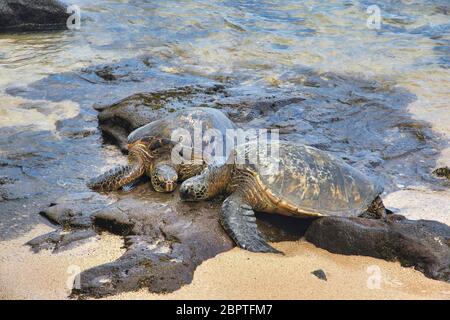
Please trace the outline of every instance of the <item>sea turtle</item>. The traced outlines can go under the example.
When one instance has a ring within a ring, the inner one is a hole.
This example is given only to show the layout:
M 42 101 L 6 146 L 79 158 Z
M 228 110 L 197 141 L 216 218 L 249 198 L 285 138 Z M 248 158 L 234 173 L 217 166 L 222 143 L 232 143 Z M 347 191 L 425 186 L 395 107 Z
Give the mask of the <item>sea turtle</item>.
M 383 189 L 380 185 L 343 161 L 321 150 L 308 146 L 280 141 L 271 141 L 263 147 L 255 141 L 237 146 L 230 155 L 225 164 L 207 166 L 201 174 L 184 181 L 180 188 L 180 199 L 187 201 L 196 201 L 209 199 L 221 193 L 228 195 L 222 206 L 220 222 L 238 246 L 253 252 L 278 252 L 267 243 L 257 229 L 253 210 L 263 212 L 280 214 L 298 217 L 315 217 L 331 215 L 338 216 L 354 216 L 385 217 L 385 208 L 379 196 Z M 264 150 L 270 150 L 270 154 Z
M 90 188 L 99 191 L 113 191 L 132 183 L 145 174 L 149 177 L 155 190 L 159 192 L 170 192 L 174 190 L 178 181 L 182 181 L 201 172 L 205 165 L 205 159 L 196 150 L 202 150 L 206 148 L 205 144 L 209 144 L 215 139 L 211 133 L 212 140 L 202 140 L 202 136 L 198 137 L 199 133 L 204 134 L 210 130 L 217 135 L 225 136 L 228 129 L 236 129 L 235 124 L 223 113 L 216 109 L 199 107 L 197 108 L 187 108 L 176 112 L 162 119 L 154 121 L 135 130 L 128 136 L 129 164 L 112 169 L 101 175 L 91 180 L 88 184 Z M 172 149 L 176 144 L 191 148 L 191 157 L 182 163 L 174 163 L 172 157 Z M 174 141 L 173 133 L 182 128 L 189 138 L 181 141 Z M 200 146 L 194 148 L 195 138 L 200 139 Z

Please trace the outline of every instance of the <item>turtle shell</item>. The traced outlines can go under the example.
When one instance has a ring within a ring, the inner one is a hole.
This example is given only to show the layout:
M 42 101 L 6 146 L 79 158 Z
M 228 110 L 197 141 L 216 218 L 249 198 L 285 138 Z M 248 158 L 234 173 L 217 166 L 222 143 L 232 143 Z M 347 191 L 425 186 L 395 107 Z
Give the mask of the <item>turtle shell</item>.
M 236 165 L 252 172 L 272 199 L 280 200 L 279 205 L 284 204 L 294 208 L 300 215 L 314 215 L 357 216 L 366 210 L 373 201 L 383 190 L 382 186 L 364 174 L 347 164 L 342 160 L 328 153 L 312 147 L 280 141 L 270 143 L 262 148 L 256 143 L 249 143 L 238 146 L 231 156 Z
M 175 112 L 164 118 L 154 121 L 135 130 L 128 136 L 128 143 L 130 144 L 142 139 L 169 139 L 176 143 L 180 143 L 179 139 L 174 139 L 173 133 L 180 129 L 184 129 L 190 135 L 190 139 L 186 139 L 180 140 L 183 145 L 202 150 L 209 144 L 214 141 L 214 131 L 208 138 L 207 133 L 210 129 L 215 130 L 216 136 L 220 135 L 223 139 L 223 148 L 222 153 L 225 149 L 226 133 L 227 129 L 237 129 L 236 125 L 222 112 L 216 109 L 204 107 L 199 107 L 195 108 L 188 108 Z M 203 149 L 199 148 L 196 141 L 201 141 Z M 224 152 L 221 155 L 227 157 Z

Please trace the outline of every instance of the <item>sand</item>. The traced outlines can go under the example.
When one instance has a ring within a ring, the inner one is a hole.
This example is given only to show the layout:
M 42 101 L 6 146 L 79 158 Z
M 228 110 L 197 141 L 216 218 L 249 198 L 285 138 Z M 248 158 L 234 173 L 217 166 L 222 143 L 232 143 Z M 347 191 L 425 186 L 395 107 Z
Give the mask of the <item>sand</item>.
M 411 268 L 402 268 L 400 264 L 367 257 L 337 255 L 318 248 L 300 239 L 296 242 L 285 242 L 273 244 L 276 248 L 285 252 L 285 256 L 252 253 L 236 248 L 205 262 L 195 271 L 193 282 L 172 293 L 160 295 L 152 294 L 147 289 L 111 296 L 106 299 L 390 299 L 450 299 L 450 284 L 426 278 L 423 274 Z M 23 244 L 36 236 L 52 230 L 49 226 L 41 224 L 30 232 L 13 240 L 0 243 L 0 299 L 67 299 L 71 285 L 77 273 L 93 266 L 117 259 L 123 252 L 121 238 L 107 233 L 70 250 L 55 254 L 48 251 L 35 254 Z M 318 278 L 310 272 L 321 268 L 326 274 L 327 282 Z
M 123 242 L 119 236 L 104 234 L 73 249 L 54 254 L 49 251 L 45 251 L 35 254 L 24 244 L 33 238 L 51 231 L 55 229 L 43 224 L 39 224 L 30 232 L 16 239 L 9 241 L 0 242 L 0 299 L 65 299 L 70 293 L 76 275 L 83 270 L 117 259 L 126 251 L 122 247 Z
M 422 274 L 410 268 L 403 268 L 397 263 L 391 263 L 374 258 L 336 255 L 315 247 L 304 241 L 273 244 L 276 248 L 285 252 L 287 256 L 281 257 L 274 255 L 249 253 L 236 248 L 202 264 L 196 271 L 192 284 L 184 287 L 178 291 L 167 295 L 150 295 L 142 290 L 138 292 L 122 294 L 112 298 L 127 299 L 138 299 L 142 298 L 161 299 L 390 299 L 450 299 L 450 284 L 425 278 Z M 310 273 L 321 268 L 327 276 L 327 281 L 322 280 Z
M 440 191 L 433 191 L 425 189 L 407 189 L 405 190 L 400 190 L 389 194 L 382 198 L 387 207 L 407 217 L 412 220 L 417 220 L 421 219 L 434 220 L 450 225 L 450 190 Z

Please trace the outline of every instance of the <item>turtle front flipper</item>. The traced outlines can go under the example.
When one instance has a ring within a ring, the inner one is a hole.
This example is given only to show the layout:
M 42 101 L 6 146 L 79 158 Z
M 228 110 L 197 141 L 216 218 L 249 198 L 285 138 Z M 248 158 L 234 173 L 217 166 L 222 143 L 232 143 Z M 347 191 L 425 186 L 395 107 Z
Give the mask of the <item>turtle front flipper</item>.
M 92 189 L 98 191 L 115 191 L 128 184 L 134 181 L 143 175 L 145 171 L 145 169 L 142 163 L 138 162 L 130 165 L 120 166 L 112 169 L 95 178 L 88 182 L 87 186 Z
M 277 253 L 282 253 L 269 245 L 260 233 L 257 227 L 254 212 L 252 208 L 238 193 L 234 193 L 225 200 L 222 207 L 221 218 L 220 220 L 221 224 L 228 234 L 235 242 L 241 248 L 254 252 Z

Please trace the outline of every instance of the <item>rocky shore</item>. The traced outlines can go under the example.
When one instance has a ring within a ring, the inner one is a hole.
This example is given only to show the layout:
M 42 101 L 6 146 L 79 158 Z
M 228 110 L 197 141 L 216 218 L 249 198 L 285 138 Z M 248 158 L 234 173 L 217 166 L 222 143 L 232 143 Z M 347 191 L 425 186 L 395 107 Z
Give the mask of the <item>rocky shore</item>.
M 436 189 L 444 188 L 447 182 L 433 175 L 433 156 L 438 152 L 439 144 L 428 124 L 409 118 L 400 105 L 414 99 L 408 92 L 380 83 L 329 74 L 320 75 L 304 68 L 292 80 L 298 90 L 279 90 L 255 95 L 252 88 L 243 88 L 230 84 L 206 84 L 176 86 L 166 89 L 136 93 L 109 104 L 93 105 L 98 113 L 98 123 L 105 142 L 113 143 L 126 154 L 126 136 L 134 129 L 148 122 L 188 106 L 207 106 L 220 109 L 242 128 L 279 128 L 282 139 L 309 144 L 336 154 L 368 174 L 383 179 L 388 191 L 395 191 L 398 184 L 408 183 L 408 173 L 412 170 L 422 172 L 422 182 Z M 133 192 L 118 192 L 105 196 L 87 190 L 82 180 L 76 190 L 69 190 L 40 212 L 44 217 L 56 225 L 57 230 L 27 242 L 36 253 L 44 249 L 58 253 L 82 244 L 106 231 L 123 237 L 126 252 L 115 261 L 84 270 L 81 274 L 80 286 L 71 291 L 73 297 L 102 297 L 144 288 L 157 293 L 174 291 L 191 282 L 196 268 L 208 259 L 233 248 L 233 244 L 217 222 L 220 200 L 195 204 L 180 202 L 177 193 L 166 195 L 156 194 L 144 180 Z M 318 247 L 341 254 L 362 255 L 400 262 L 405 266 L 412 266 L 434 279 L 449 281 L 450 231 L 448 226 L 437 222 L 408 220 L 401 216 L 402 212 L 396 212 L 388 222 L 354 219 L 323 218 L 316 221 L 286 218 L 270 215 L 258 215 L 258 227 L 269 241 L 293 241 L 304 237 Z M 104 66 L 87 69 L 76 75 L 102 86 L 122 86 L 142 73 L 142 68 L 136 76 L 135 65 L 128 64 L 108 66 L 109 72 L 120 73 L 121 77 L 107 77 L 98 71 L 105 70 Z M 86 142 L 93 137 L 91 116 L 80 116 L 58 122 L 56 130 L 72 144 Z M 97 174 L 105 169 L 96 164 L 90 174 Z M 377 138 L 387 134 L 390 138 L 390 142 Z M 418 165 L 417 159 L 425 160 Z

